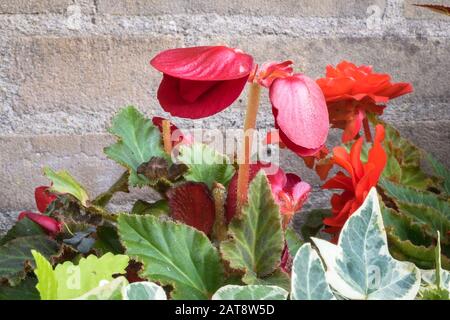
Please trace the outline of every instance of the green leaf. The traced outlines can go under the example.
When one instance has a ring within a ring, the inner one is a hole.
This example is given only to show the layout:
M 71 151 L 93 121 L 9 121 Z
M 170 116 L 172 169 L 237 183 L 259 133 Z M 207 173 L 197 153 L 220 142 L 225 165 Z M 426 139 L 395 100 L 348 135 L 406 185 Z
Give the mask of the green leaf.
M 31 250 L 33 256 L 35 261 L 36 267 L 34 271 L 36 275 L 39 283 L 35 286 L 40 294 L 41 300 L 56 300 L 58 297 L 58 283 L 54 272 L 52 266 L 48 260 L 41 254 L 35 250 Z
M 147 162 L 153 157 L 166 157 L 161 144 L 160 134 L 158 128 L 153 125 L 151 120 L 147 119 L 137 110 L 132 105 L 123 109 L 116 115 L 112 121 L 112 125 L 108 132 L 117 136 L 120 141 L 104 149 L 105 154 L 111 159 L 128 168 L 130 171 L 129 183 L 133 186 L 142 186 L 155 183 L 155 181 L 148 180 L 145 176 L 137 174 L 137 169 L 142 163 Z
M 122 300 L 122 291 L 128 284 L 127 278 L 121 276 L 109 281 L 104 281 L 97 287 L 91 290 L 79 297 L 75 298 L 75 300 Z
M 114 195 L 115 193 L 120 192 L 129 193 L 128 183 L 129 177 L 129 173 L 130 172 L 126 171 L 120 177 L 107 191 L 97 196 L 95 200 L 93 201 L 93 205 L 103 207 L 107 205 Z
M 49 257 L 57 253 L 59 246 L 55 241 L 44 235 L 32 236 L 22 237 L 8 241 L 7 243 L 0 247 L 0 279 L 5 279 L 13 286 L 17 285 L 21 280 L 25 278 L 26 272 L 30 267 L 34 266 L 34 261 L 31 252 L 32 249 L 39 250 L 45 257 Z
M 212 300 L 286 300 L 289 293 L 282 288 L 276 286 L 254 285 L 239 286 L 235 285 L 228 285 L 221 288 L 213 295 Z
M 219 153 L 212 148 L 206 145 L 198 143 L 194 143 L 191 145 L 182 145 L 180 148 L 180 155 L 177 159 L 188 166 L 188 172 L 184 176 L 187 181 L 202 182 L 207 184 L 210 190 L 215 182 L 227 186 L 235 172 L 234 167 L 230 164 L 230 160 L 226 156 Z
M 118 219 L 119 233 L 128 255 L 143 263 L 145 268 L 141 275 L 163 285 L 170 285 L 174 288 L 170 296 L 174 299 L 209 299 L 212 295 L 221 285 L 223 281 L 223 269 L 218 252 L 204 234 L 189 226 L 170 221 L 162 221 L 151 215 L 143 216 L 121 214 Z
M 125 250 L 120 241 L 117 228 L 116 226 L 109 224 L 104 224 L 97 227 L 96 230 L 96 241 L 93 247 L 98 250 L 103 254 L 110 252 L 114 254 L 123 254 Z
M 31 277 L 28 277 L 17 285 L 13 287 L 6 284 L 0 284 L 0 300 L 39 300 L 40 298 L 39 293 L 36 288 L 37 280 Z
M 279 268 L 276 271 L 271 274 L 263 278 L 256 278 L 253 283 L 255 285 L 278 286 L 286 290 L 290 290 L 290 278 L 289 274 L 283 271 Z
M 285 233 L 285 237 L 289 252 L 289 254 L 293 257 L 295 256 L 297 252 L 303 244 L 303 242 L 300 238 L 296 231 L 295 231 L 291 225 L 289 225 L 286 230 Z
M 62 194 L 69 194 L 73 196 L 80 201 L 83 206 L 87 207 L 89 198 L 87 193 L 85 189 L 66 171 L 62 170 L 63 171 L 56 172 L 49 168 L 44 168 L 44 173 L 52 182 L 52 186 L 50 189 L 51 192 Z
M 447 195 L 450 195 L 450 172 L 444 165 L 434 158 L 431 154 L 427 154 L 427 159 L 428 161 L 431 165 L 435 173 L 438 177 L 442 179 L 442 188 Z
M 407 262 L 401 262 L 393 259 L 389 252 L 380 208 L 375 187 L 372 188 L 361 207 L 351 215 L 342 229 L 337 246 L 324 240 L 312 238 L 319 251 L 327 267 L 326 277 L 329 284 L 342 296 L 351 299 L 414 299 L 419 289 L 420 283 L 420 271 L 414 264 Z
M 244 283 L 249 284 L 254 284 L 258 278 L 263 278 L 273 273 L 279 265 L 284 244 L 278 205 L 274 201 L 269 183 L 264 173 L 261 170 L 250 185 L 249 190 L 248 203 L 243 208 L 242 213 L 242 217 L 235 217 L 231 222 L 229 228 L 229 234 L 230 240 L 222 242 L 221 247 L 222 257 L 229 262 L 231 268 L 241 270 L 245 272 L 243 279 Z
M 335 298 L 326 280 L 324 267 L 316 251 L 312 248 L 310 243 L 305 243 L 298 251 L 294 258 L 292 270 L 292 287 L 291 300 L 334 300 Z
M 152 215 L 156 216 L 167 215 L 169 214 L 169 206 L 167 200 L 163 199 L 162 199 L 155 202 L 151 203 L 141 200 L 137 200 L 133 206 L 131 213 L 137 215 Z
M 0 246 L 4 245 L 4 244 L 13 239 L 22 237 L 27 236 L 41 235 L 45 235 L 45 233 L 41 227 L 37 224 L 26 217 L 21 220 L 17 221 L 14 226 L 10 229 L 8 231 L 4 237 L 0 239 Z
M 132 283 L 125 287 L 122 291 L 123 299 L 126 300 L 167 300 L 166 294 L 163 288 L 155 283 L 142 281 L 144 282 L 136 282 Z
M 63 300 L 77 298 L 97 287 L 104 281 L 111 281 L 114 275 L 124 273 L 130 259 L 124 255 L 115 255 L 108 253 L 99 258 L 93 255 L 80 259 L 78 265 L 74 265 L 71 261 L 67 261 L 62 264 L 58 264 L 53 271 L 51 265 L 39 253 L 35 257 L 37 264 L 37 268 L 35 272 L 38 278 L 38 289 L 42 298 Z M 54 289 L 56 289 L 56 293 L 53 293 Z
M 389 197 L 390 196 L 396 202 L 400 201 L 406 203 L 428 206 L 443 214 L 446 218 L 450 219 L 450 204 L 448 201 L 442 200 L 434 194 L 430 192 L 425 191 L 421 191 L 408 187 L 394 183 L 385 179 L 380 179 L 379 184 L 383 189 Z

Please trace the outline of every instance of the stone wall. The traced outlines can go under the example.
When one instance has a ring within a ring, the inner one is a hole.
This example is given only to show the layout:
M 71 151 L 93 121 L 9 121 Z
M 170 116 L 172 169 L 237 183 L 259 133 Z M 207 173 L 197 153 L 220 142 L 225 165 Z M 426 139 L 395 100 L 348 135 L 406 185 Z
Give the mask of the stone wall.
M 450 17 L 413 7 L 412 3 L 430 3 L 450 5 L 450 1 L 390 0 L 283 0 L 276 2 L 266 0 L 228 1 L 196 0 L 0 0 L 0 220 L 0 233 L 7 228 L 20 210 L 34 209 L 33 191 L 35 186 L 48 183 L 42 175 L 42 167 L 49 166 L 56 169 L 67 168 L 94 195 L 103 190 L 119 176 L 122 169 L 103 155 L 102 148 L 113 140 L 106 132 L 109 120 L 121 106 L 132 104 L 149 115 L 163 115 L 154 96 L 161 76 L 149 66 L 149 59 L 162 49 L 185 46 L 226 43 L 249 52 L 261 63 L 267 60 L 292 59 L 299 70 L 315 78 L 323 75 L 327 64 L 335 64 L 344 59 L 360 64 L 371 64 L 376 70 L 391 73 L 395 81 L 413 82 L 415 92 L 390 104 L 384 118 L 395 123 L 402 133 L 449 166 L 450 112 Z M 329 196 L 319 190 L 319 181 L 295 156 L 288 154 L 282 158 L 283 167 L 300 174 L 316 187 L 309 206 L 327 206 Z M 233 107 L 210 118 L 206 125 L 217 128 L 242 127 L 245 99 L 245 94 Z M 152 197 L 148 190 L 134 190 L 132 194 L 115 198 L 113 210 L 126 209 L 135 197 Z M 271 126 L 273 120 L 266 94 L 258 121 L 260 127 Z M 192 126 L 192 121 L 175 121 L 185 126 Z M 329 142 L 338 141 L 336 134 L 331 134 Z

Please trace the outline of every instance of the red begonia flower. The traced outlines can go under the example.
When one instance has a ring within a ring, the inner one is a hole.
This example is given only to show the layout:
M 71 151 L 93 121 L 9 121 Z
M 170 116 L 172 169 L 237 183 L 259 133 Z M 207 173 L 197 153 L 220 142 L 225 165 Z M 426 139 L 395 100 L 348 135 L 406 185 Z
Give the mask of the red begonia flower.
M 162 108 L 174 116 L 195 119 L 211 116 L 223 110 L 232 104 L 240 95 L 253 68 L 253 58 L 237 49 L 221 46 L 204 46 L 200 47 L 183 48 L 167 50 L 160 53 L 151 60 L 151 65 L 158 70 L 163 73 L 163 79 L 159 87 L 157 96 Z
M 288 60 L 289 61 L 279 62 L 272 61 L 264 63 L 261 67 L 255 69 L 253 73 L 250 77 L 249 81 L 255 81 L 264 87 L 269 88 L 272 84 L 274 80 L 278 78 L 282 78 L 290 76 L 293 74 L 293 68 L 290 66 L 294 63 L 292 61 Z
M 213 199 L 207 186 L 203 183 L 191 182 L 187 182 L 170 189 L 167 193 L 171 215 L 174 219 L 181 221 L 203 232 L 207 235 L 211 233 L 215 219 L 215 208 Z
M 271 186 L 271 191 L 276 203 L 280 206 L 280 212 L 289 219 L 295 212 L 299 211 L 304 203 L 307 199 L 311 190 L 310 185 L 303 181 L 297 176 L 291 173 L 285 174 L 283 170 L 270 164 L 258 162 L 250 165 L 249 179 L 250 183 L 260 170 L 264 170 Z M 226 202 L 226 216 L 228 223 L 233 218 L 236 212 L 237 190 L 237 182 L 238 176 L 236 172 L 229 184 Z
M 333 242 L 337 241 L 340 231 L 347 220 L 363 203 L 371 188 L 376 186 L 387 161 L 387 156 L 382 146 L 384 138 L 385 132 L 383 125 L 377 125 L 375 137 L 372 148 L 369 150 L 367 163 L 362 163 L 360 156 L 363 144 L 363 137 L 359 138 L 353 145 L 349 154 L 344 147 L 335 147 L 333 150 L 333 156 L 330 161 L 342 168 L 349 174 L 347 175 L 340 171 L 322 186 L 323 189 L 341 189 L 344 191 L 340 194 L 333 194 L 331 200 L 332 212 L 332 216 L 324 219 L 323 222 L 327 226 L 324 231 L 334 235 Z
M 50 187 L 46 186 L 40 186 L 36 188 L 35 189 L 35 201 L 38 209 L 40 213 L 45 213 L 48 207 L 57 197 L 49 191 Z
M 172 147 L 174 147 L 180 143 L 188 144 L 192 143 L 192 137 L 189 135 L 184 134 L 179 128 L 172 123 L 170 123 L 171 139 L 172 143 Z M 165 119 L 161 117 L 153 117 L 152 119 L 152 123 L 156 126 L 157 126 L 162 135 L 163 128 L 162 127 L 162 122 L 167 119 Z
M 382 114 L 386 103 L 390 100 L 413 91 L 411 84 L 407 83 L 391 83 L 391 77 L 387 74 L 379 74 L 373 72 L 372 67 L 363 65 L 359 67 L 347 61 L 343 61 L 335 67 L 327 66 L 325 78 L 318 79 L 317 82 L 324 94 L 327 102 L 330 119 L 333 127 L 343 129 L 342 141 L 347 142 L 355 138 L 359 132 L 363 121 L 367 113 Z
M 280 130 L 279 134 L 282 142 L 290 149 L 301 156 L 311 156 L 318 152 L 325 144 L 329 129 L 328 112 L 324 96 L 319 86 L 311 79 L 303 75 L 296 74 L 291 76 L 276 79 L 270 87 L 269 94 L 273 112 L 275 119 L 275 127 Z
M 48 216 L 42 214 L 34 213 L 29 211 L 25 211 L 20 213 L 18 219 L 19 221 L 25 218 L 25 217 L 29 219 L 37 224 L 45 231 L 49 234 L 49 235 L 54 236 L 61 232 L 62 230 L 62 223 Z

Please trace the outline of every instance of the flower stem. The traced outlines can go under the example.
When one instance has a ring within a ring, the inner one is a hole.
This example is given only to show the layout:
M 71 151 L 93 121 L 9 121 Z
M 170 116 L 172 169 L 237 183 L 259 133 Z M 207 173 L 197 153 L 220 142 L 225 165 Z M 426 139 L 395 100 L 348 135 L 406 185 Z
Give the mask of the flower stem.
M 243 151 L 244 159 L 239 165 L 238 173 L 237 192 L 236 214 L 240 215 L 242 207 L 247 202 L 247 193 L 249 181 L 249 175 L 251 155 L 250 153 L 252 148 L 252 132 L 255 128 L 257 115 L 259 106 L 261 86 L 256 83 L 251 83 L 249 93 L 247 105 L 246 114 L 244 125 L 244 136 Z
M 365 136 L 367 142 L 371 142 L 373 141 L 371 132 L 368 119 L 366 116 L 363 121 L 363 124 Z
M 163 139 L 164 149 L 167 154 L 171 154 L 172 149 L 171 136 L 170 123 L 168 120 L 164 119 L 162 122 L 162 129 Z

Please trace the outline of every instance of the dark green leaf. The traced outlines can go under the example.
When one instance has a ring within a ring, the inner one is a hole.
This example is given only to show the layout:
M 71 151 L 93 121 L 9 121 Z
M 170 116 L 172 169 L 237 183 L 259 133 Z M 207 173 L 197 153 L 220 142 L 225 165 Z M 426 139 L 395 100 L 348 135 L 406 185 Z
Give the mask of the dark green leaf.
M 162 199 L 155 202 L 151 203 L 141 200 L 136 201 L 134 205 L 133 206 L 131 213 L 137 215 L 153 215 L 155 216 L 168 215 L 169 211 L 169 208 L 167 200 L 163 199 Z

